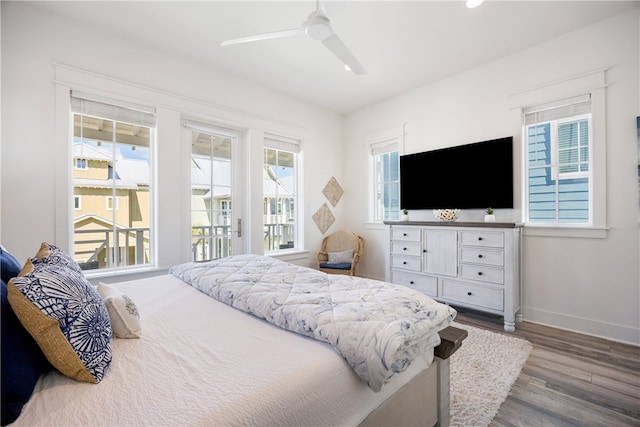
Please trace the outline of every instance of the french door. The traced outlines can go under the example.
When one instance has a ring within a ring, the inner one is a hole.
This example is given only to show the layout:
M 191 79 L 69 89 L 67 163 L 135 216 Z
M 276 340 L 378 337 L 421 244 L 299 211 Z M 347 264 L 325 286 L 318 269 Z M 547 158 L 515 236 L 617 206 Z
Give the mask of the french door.
M 244 207 L 244 200 L 242 192 L 244 185 L 242 134 L 237 131 L 218 127 L 186 122 L 185 126 L 187 139 L 191 144 L 190 173 L 191 179 L 191 255 L 192 261 L 200 261 L 214 259 L 236 254 L 244 253 L 243 217 Z

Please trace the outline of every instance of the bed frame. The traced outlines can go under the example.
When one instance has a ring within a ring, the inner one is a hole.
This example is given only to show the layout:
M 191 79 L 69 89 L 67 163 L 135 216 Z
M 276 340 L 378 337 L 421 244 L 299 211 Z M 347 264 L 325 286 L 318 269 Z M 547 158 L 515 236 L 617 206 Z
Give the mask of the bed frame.
M 445 427 L 449 425 L 450 405 L 449 383 L 450 375 L 449 357 L 456 352 L 468 334 L 466 330 L 453 327 L 448 327 L 439 333 L 442 342 L 435 350 L 434 362 L 382 404 L 361 423 L 359 427 L 390 426 L 436 426 Z

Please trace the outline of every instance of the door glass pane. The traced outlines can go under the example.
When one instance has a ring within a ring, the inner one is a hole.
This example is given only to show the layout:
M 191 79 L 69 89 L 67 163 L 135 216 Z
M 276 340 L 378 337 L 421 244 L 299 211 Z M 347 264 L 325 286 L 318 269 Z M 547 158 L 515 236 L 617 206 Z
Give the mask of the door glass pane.
M 226 136 L 213 133 L 194 131 L 192 133 L 191 176 L 191 200 L 192 260 L 197 261 L 207 260 L 232 255 L 231 244 L 231 228 L 232 210 L 231 190 L 232 176 L 231 157 L 232 139 Z

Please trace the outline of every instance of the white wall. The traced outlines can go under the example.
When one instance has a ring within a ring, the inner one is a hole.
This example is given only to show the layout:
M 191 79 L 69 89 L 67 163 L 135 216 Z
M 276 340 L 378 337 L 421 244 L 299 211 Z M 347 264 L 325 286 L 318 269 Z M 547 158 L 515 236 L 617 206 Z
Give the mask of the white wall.
M 606 238 L 588 238 L 532 236 L 526 228 L 523 241 L 524 261 L 524 318 L 531 321 L 640 344 L 640 281 L 638 269 L 640 254 L 638 238 L 638 192 L 635 118 L 638 114 L 639 98 L 639 42 L 638 7 L 636 9 L 516 54 L 365 108 L 349 115 L 345 123 L 349 148 L 347 161 L 350 166 L 347 185 L 355 188 L 367 186 L 367 156 L 364 134 L 400 123 L 407 123 L 406 153 L 513 135 L 519 146 L 521 131 L 519 110 L 509 108 L 509 96 L 517 91 L 602 68 L 607 68 L 606 110 L 607 224 Z M 346 225 L 360 232 L 368 239 L 363 263 L 369 277 L 384 278 L 384 230 L 366 223 L 367 192 L 362 191 L 349 198 L 346 206 L 353 215 Z M 497 212 L 505 220 L 519 220 L 520 212 Z M 481 220 L 481 212 L 466 212 L 469 219 Z M 427 216 L 426 212 L 414 212 L 411 217 Z M 516 204 L 522 199 L 518 190 Z M 515 188 L 521 188 L 519 176 Z M 518 148 L 513 155 L 521 156 Z M 521 169 L 518 163 L 516 176 Z
M 332 175 L 342 182 L 341 149 L 343 118 L 339 115 L 289 97 L 243 82 L 232 76 L 206 69 L 131 41 L 110 36 L 76 22 L 69 22 L 36 7 L 18 2 L 2 2 L 2 134 L 0 234 L 4 245 L 20 259 L 33 256 L 42 241 L 66 245 L 69 237 L 65 218 L 56 218 L 60 203 L 65 204 L 67 187 L 65 160 L 68 140 L 64 135 L 59 139 L 59 127 L 66 117 L 56 117 L 56 94 L 72 79 L 77 78 L 85 88 L 123 92 L 128 83 L 135 90 L 136 102 L 158 107 L 159 148 L 159 252 L 160 268 L 188 260 L 188 251 L 182 250 L 189 237 L 177 226 L 188 221 L 188 197 L 181 198 L 179 181 L 188 175 L 188 156 L 180 146 L 180 114 L 186 112 L 204 118 L 254 129 L 254 135 L 263 131 L 286 130 L 287 136 L 303 138 L 304 201 L 305 245 L 310 260 L 315 260 L 315 251 L 319 248 L 322 236 L 311 220 L 312 215 L 326 200 L 320 191 Z M 341 227 L 343 214 L 341 204 L 332 209 L 337 220 L 329 232 Z M 254 208 L 254 216 L 261 220 L 262 202 Z M 333 160 L 326 163 L 316 161 L 324 156 Z M 63 74 L 65 83 L 53 82 Z M 62 69 L 55 64 L 62 64 L 72 68 Z M 86 76 L 78 69 L 90 72 Z

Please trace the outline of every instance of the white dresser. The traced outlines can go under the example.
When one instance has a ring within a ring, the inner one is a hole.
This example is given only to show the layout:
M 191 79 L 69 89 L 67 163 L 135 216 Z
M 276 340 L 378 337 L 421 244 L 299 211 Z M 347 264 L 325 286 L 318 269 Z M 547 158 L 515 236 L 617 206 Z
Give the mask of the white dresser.
M 515 331 L 515 321 L 521 321 L 521 282 L 520 265 L 521 243 L 521 224 L 510 223 L 448 222 L 385 222 L 388 226 L 385 280 L 414 288 L 439 301 L 503 316 L 505 330 L 511 332 Z

